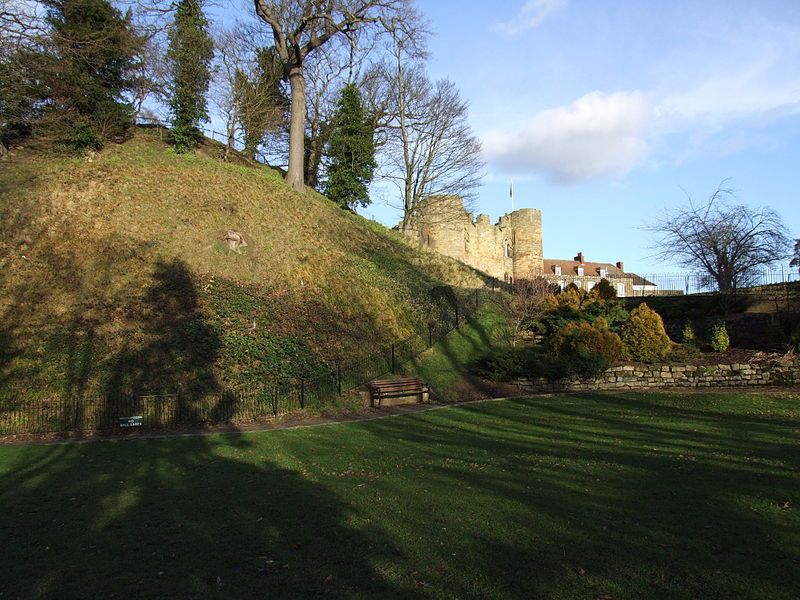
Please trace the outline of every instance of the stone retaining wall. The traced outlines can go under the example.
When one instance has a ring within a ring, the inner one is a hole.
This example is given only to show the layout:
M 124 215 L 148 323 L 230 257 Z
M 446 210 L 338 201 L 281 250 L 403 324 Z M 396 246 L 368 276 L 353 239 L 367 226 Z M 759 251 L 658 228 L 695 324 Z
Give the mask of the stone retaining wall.
M 747 387 L 763 385 L 789 385 L 800 384 L 800 359 L 787 359 L 773 362 L 721 364 L 708 366 L 678 365 L 664 365 L 660 364 L 631 366 L 627 365 L 610 368 L 599 377 L 594 379 L 565 380 L 550 382 L 543 378 L 522 378 L 514 381 L 522 390 L 528 392 L 579 391 L 617 390 L 624 389 L 738 387 Z

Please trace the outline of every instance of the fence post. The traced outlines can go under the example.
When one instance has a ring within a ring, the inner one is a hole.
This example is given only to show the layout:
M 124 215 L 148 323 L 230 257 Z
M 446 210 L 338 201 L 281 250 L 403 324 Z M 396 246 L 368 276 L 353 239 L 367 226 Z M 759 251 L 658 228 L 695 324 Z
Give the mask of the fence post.
M 301 377 L 300 382 L 300 405 L 301 409 L 304 408 L 305 402 L 305 382 L 304 378 Z
M 477 310 L 479 307 L 479 290 L 477 287 L 475 290 L 475 309 Z
M 428 346 L 431 347 L 432 345 L 433 326 L 433 322 L 429 322 L 428 325 L 428 336 L 429 342 Z
M 395 352 L 395 345 L 393 342 L 391 345 L 391 372 L 393 375 L 396 371 Z
M 458 303 L 456 300 L 455 309 L 455 328 L 458 329 L 459 327 L 459 308 Z
M 341 367 L 340 363 L 337 363 L 337 383 L 338 395 L 341 396 L 342 394 L 342 384 Z

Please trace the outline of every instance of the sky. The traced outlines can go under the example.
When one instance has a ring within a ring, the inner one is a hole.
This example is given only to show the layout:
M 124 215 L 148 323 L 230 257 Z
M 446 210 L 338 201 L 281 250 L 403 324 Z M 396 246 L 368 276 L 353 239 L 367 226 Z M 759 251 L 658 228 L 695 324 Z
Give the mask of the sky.
M 642 229 L 666 210 L 686 203 L 686 195 L 703 201 L 727 178 L 742 205 L 769 206 L 781 214 L 792 237 L 800 237 L 799 181 L 800 173 L 800 5 L 799 1 L 571 0 L 417 0 L 417 5 L 429 20 L 435 34 L 430 43 L 429 75 L 453 80 L 470 104 L 470 123 L 483 145 L 487 173 L 476 204 L 476 212 L 489 214 L 493 220 L 510 211 L 509 185 L 513 180 L 515 208 L 532 207 L 542 210 L 545 257 L 570 259 L 581 250 L 589 261 L 625 262 L 626 270 L 650 273 L 678 271 L 678 266 L 653 260 L 652 234 Z M 360 212 L 391 226 L 398 222 L 398 211 L 379 201 Z

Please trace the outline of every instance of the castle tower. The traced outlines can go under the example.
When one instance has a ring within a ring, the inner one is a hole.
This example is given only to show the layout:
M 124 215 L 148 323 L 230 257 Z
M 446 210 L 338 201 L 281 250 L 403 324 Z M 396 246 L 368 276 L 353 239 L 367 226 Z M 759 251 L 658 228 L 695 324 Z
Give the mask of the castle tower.
M 514 280 L 529 279 L 537 275 L 543 274 L 543 256 L 542 219 L 540 210 L 531 208 L 516 210 L 508 216 L 514 238 L 513 243 L 513 266 Z

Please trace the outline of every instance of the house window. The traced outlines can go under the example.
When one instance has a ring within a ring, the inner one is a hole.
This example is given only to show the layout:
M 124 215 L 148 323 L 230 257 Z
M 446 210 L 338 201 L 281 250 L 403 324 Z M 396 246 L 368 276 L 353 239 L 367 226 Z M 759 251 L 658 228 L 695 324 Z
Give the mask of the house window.
M 595 282 L 593 281 L 588 281 L 587 284 L 587 291 L 591 291 L 595 285 Z
M 608 270 L 605 268 L 601 268 L 599 271 L 600 277 L 603 278 L 607 278 L 608 274 Z
M 625 297 L 626 295 L 625 283 L 617 283 L 617 296 L 620 297 Z
M 577 270 L 577 274 L 579 277 L 583 277 L 584 275 L 584 267 L 578 267 Z
M 573 281 L 574 285 L 578 288 L 581 288 L 581 281 L 576 279 L 576 280 Z
M 561 266 L 554 266 L 554 274 L 558 276 L 562 275 L 561 274 Z

